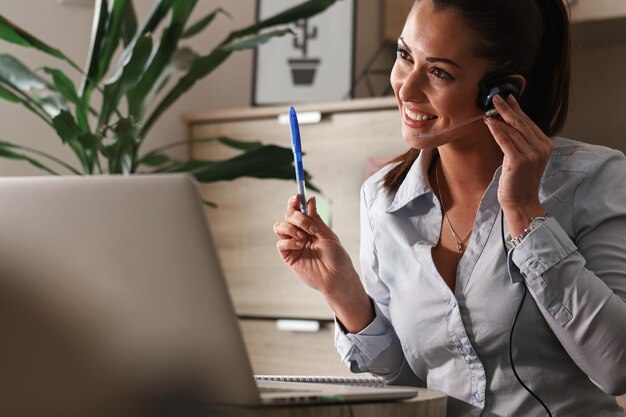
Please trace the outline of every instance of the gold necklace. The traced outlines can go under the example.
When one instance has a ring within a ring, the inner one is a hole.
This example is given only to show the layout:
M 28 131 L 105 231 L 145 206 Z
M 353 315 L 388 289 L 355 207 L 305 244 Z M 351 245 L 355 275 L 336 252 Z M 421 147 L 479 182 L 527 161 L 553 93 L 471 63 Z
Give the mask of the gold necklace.
M 455 231 L 450 220 L 445 207 L 443 199 L 443 196 L 441 192 L 439 178 L 438 179 L 439 158 L 436 160 L 435 171 L 435 178 L 439 195 L 440 202 L 442 207 L 444 217 L 446 220 L 452 235 L 455 240 L 458 256 L 459 261 L 463 255 L 464 249 L 464 245 L 472 233 L 472 229 L 464 239 L 460 239 L 458 235 Z

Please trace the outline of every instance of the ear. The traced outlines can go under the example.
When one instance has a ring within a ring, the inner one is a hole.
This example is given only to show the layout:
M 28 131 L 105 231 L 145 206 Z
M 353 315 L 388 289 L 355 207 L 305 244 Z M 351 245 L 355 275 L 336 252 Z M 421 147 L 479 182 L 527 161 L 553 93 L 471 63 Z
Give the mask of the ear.
M 520 87 L 520 96 L 524 93 L 526 82 L 525 78 L 521 75 L 517 74 L 511 74 L 509 77 L 513 78 L 516 82 L 517 81 Z
M 524 89 L 526 82 L 523 76 L 509 70 L 501 70 L 490 73 L 479 81 L 479 94 L 477 98 L 477 104 L 480 109 L 487 111 L 493 109 L 493 105 L 492 100 L 495 95 L 505 96 L 512 93 L 519 99 Z

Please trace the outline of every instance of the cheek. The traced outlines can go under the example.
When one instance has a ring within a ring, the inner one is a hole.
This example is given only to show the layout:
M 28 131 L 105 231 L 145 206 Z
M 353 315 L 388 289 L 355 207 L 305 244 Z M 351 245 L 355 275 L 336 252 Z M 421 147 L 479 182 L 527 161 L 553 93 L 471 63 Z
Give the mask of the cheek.
M 402 81 L 403 77 L 401 73 L 402 72 L 397 60 L 396 61 L 390 73 L 390 83 L 395 94 L 397 95 L 400 88 L 402 84 Z
M 452 91 L 448 91 L 444 94 L 439 95 L 432 100 L 437 101 L 437 107 L 445 108 L 447 113 L 451 115 L 458 114 L 474 114 L 478 108 L 476 103 L 478 92 L 473 89 L 459 89 Z

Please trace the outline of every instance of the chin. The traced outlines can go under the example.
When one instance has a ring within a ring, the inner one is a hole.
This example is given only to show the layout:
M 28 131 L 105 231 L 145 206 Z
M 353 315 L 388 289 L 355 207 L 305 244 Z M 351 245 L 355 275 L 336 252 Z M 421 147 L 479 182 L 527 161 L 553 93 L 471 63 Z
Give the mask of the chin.
M 421 150 L 424 149 L 430 149 L 435 148 L 444 144 L 448 142 L 449 136 L 448 134 L 444 134 L 433 137 L 419 138 L 421 137 L 415 137 L 412 135 L 419 133 L 430 133 L 428 132 L 419 132 L 412 129 L 407 129 L 403 127 L 402 137 L 405 143 L 412 148 Z

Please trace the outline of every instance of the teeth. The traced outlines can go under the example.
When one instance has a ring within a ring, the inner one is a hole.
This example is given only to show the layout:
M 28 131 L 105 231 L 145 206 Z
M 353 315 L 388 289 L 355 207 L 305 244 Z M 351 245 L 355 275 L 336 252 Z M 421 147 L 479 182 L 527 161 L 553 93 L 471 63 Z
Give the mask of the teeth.
M 430 120 L 436 118 L 436 116 L 420 114 L 414 113 L 405 108 L 404 112 L 409 118 L 413 120 L 420 121 Z

